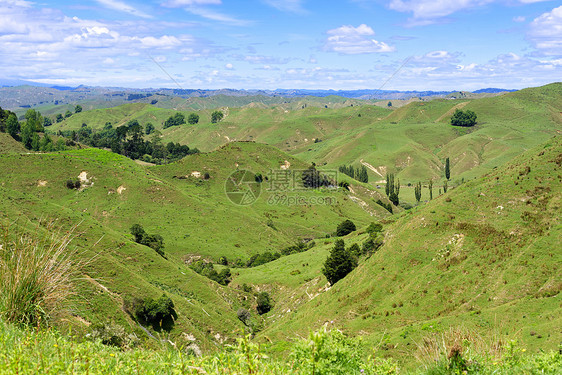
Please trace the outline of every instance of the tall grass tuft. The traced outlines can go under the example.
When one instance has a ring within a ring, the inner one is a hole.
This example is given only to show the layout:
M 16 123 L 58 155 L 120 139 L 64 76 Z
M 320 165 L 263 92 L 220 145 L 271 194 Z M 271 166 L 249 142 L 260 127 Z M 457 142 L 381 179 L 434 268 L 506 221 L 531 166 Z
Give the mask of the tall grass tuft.
M 81 268 L 79 262 L 74 263 L 75 251 L 70 249 L 69 245 L 73 237 L 74 226 L 70 231 L 63 233 L 55 228 L 54 222 L 41 222 L 32 233 L 26 232 L 14 223 L 6 225 L 0 223 L 0 318 L 8 322 L 26 325 L 39 325 L 61 315 L 65 308 L 65 304 L 73 292 L 72 282 Z

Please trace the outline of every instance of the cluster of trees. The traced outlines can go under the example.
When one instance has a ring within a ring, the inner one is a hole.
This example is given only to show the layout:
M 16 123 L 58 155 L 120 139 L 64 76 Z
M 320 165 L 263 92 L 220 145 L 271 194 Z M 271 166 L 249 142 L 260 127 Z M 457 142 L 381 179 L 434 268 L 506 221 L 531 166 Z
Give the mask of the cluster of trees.
M 460 126 L 467 127 L 474 126 L 476 123 L 477 117 L 476 113 L 470 110 L 462 111 L 463 110 L 456 109 L 451 119 L 451 124 L 455 126 Z
M 392 204 L 390 203 L 386 203 L 384 202 L 380 199 L 379 198 L 376 202 L 376 203 L 384 208 L 390 213 L 392 214 L 393 212 Z
M 320 173 L 315 167 L 314 162 L 311 166 L 302 172 L 302 181 L 304 187 L 309 188 L 316 189 L 322 187 L 334 187 L 336 183 L 325 175 Z
M 17 119 L 16 114 L 8 110 L 3 110 L 0 106 L 0 132 L 5 132 L 3 133 L 9 132 L 8 129 L 8 119 L 12 116 L 14 117 L 17 122 Z
M 178 126 L 186 123 L 185 118 L 185 117 L 182 113 L 178 112 L 171 116 L 164 122 L 163 127 L 165 129 L 172 126 Z
M 60 113 L 55 116 L 55 120 L 57 123 L 61 122 L 65 119 L 70 117 L 74 114 L 69 110 L 67 110 L 64 115 Z M 74 113 L 78 113 L 82 112 L 83 109 L 81 105 L 76 105 L 74 109 Z M 45 126 L 49 126 L 53 124 L 50 118 L 45 117 L 44 122 L 45 122 Z
M 168 118 L 163 124 L 164 129 L 174 126 L 178 126 L 186 123 L 186 118 L 182 113 L 178 112 Z M 211 123 L 215 123 L 219 122 L 223 119 L 224 115 L 222 111 L 216 110 L 211 113 Z M 190 113 L 187 118 L 187 123 L 191 125 L 195 125 L 195 124 L 199 123 L 200 117 L 197 113 Z
M 366 230 L 370 237 L 360 247 L 358 243 L 355 243 L 346 249 L 344 240 L 340 239 L 336 240 L 335 244 L 326 260 L 322 269 L 322 272 L 332 286 L 337 282 L 342 279 L 357 266 L 361 256 L 366 255 L 370 256 L 380 248 L 383 244 L 382 235 L 382 224 L 371 223 Z
M 299 240 L 295 244 L 282 249 L 277 252 L 266 252 L 252 255 L 245 263 L 239 258 L 230 264 L 225 256 L 220 256 L 218 263 L 222 265 L 230 265 L 233 267 L 241 268 L 245 267 L 248 268 L 255 267 L 276 260 L 283 256 L 304 252 L 309 250 L 316 245 L 314 241 L 310 241 Z
M 6 132 L 12 136 L 16 141 L 22 142 L 27 149 L 35 151 L 43 151 L 47 152 L 65 150 L 67 145 L 66 141 L 60 138 L 56 142 L 47 134 L 45 134 L 45 120 L 40 112 L 30 109 L 25 113 L 25 121 L 20 123 L 14 113 L 9 111 L 5 111 L 0 108 L 0 132 Z
M 348 165 L 343 165 L 339 167 L 339 172 L 341 172 L 356 180 L 361 182 L 368 183 L 368 176 L 367 169 L 363 164 L 360 168 L 355 168 L 351 165 L 347 166 Z
M 147 234 L 140 224 L 134 224 L 130 229 L 131 233 L 134 237 L 135 242 L 149 247 L 156 251 L 160 255 L 165 258 L 166 258 L 164 251 L 162 249 L 164 245 L 164 241 L 162 236 L 158 234 Z
M 169 331 L 171 330 L 177 317 L 174 304 L 170 297 L 169 297 L 164 294 L 157 299 L 149 298 L 143 299 L 139 298 L 135 298 L 131 301 L 126 300 L 124 303 L 124 310 L 141 324 L 148 324 L 152 326 L 154 330 L 158 331 L 162 330 Z
M 393 173 L 387 173 L 386 176 L 386 181 L 385 192 L 390 201 L 396 206 L 398 206 L 399 202 L 400 182 L 399 178 L 398 180 L 397 178 L 396 185 L 394 181 L 395 177 Z
M 188 155 L 198 153 L 198 148 L 190 149 L 189 146 L 171 142 L 166 145 L 161 144 L 160 133 L 154 130 L 154 126 L 149 122 L 146 126 L 146 131 L 140 123 L 136 120 L 131 120 L 127 124 L 114 128 L 110 122 L 107 122 L 101 131 L 95 131 L 86 125 L 77 131 L 64 131 L 60 133 L 72 140 L 86 144 L 93 147 L 102 148 L 110 148 L 112 152 L 120 154 L 133 159 L 141 159 L 145 161 L 160 164 L 171 162 L 182 158 Z M 145 134 L 153 134 L 152 140 L 145 140 Z
M 215 269 L 212 263 L 201 260 L 190 265 L 190 268 L 199 274 L 208 278 L 220 284 L 225 286 L 229 284 L 231 280 L 231 272 L 229 268 L 225 268 L 218 272 Z

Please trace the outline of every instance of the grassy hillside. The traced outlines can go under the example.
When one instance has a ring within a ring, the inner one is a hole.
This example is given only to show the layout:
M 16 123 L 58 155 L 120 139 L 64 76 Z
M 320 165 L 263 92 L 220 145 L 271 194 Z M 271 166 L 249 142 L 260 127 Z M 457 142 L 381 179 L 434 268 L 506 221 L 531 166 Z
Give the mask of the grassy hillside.
M 269 318 L 275 321 L 262 335 L 274 341 L 287 339 L 330 322 L 348 333 L 365 335 L 371 344 L 383 345 L 386 356 L 402 357 L 416 355 L 422 338 L 432 333 L 443 334 L 452 326 L 472 330 L 486 340 L 504 342 L 517 339 L 522 346 L 533 352 L 539 349 L 556 348 L 562 338 L 561 326 L 560 293 L 562 282 L 559 272 L 562 256 L 559 249 L 562 238 L 561 208 L 562 188 L 562 137 L 555 137 L 478 179 L 472 180 L 425 204 L 409 211 L 385 226 L 385 245 L 345 278 L 329 289 L 319 271 L 331 243 L 326 244 L 321 256 L 301 258 L 292 266 L 296 268 L 306 260 L 306 273 L 316 279 L 305 292 L 306 284 L 291 298 L 300 300 L 288 309 L 284 303 L 276 307 Z M 288 285 L 285 267 L 271 263 L 248 271 L 238 276 L 242 282 L 261 284 L 261 288 L 268 288 L 279 283 Z M 346 237 L 346 245 L 363 241 L 367 235 L 359 232 Z
M 255 141 L 272 145 L 305 161 L 332 168 L 344 164 L 366 163 L 374 167 L 368 171 L 371 181 L 377 181 L 389 171 L 397 174 L 403 184 L 433 179 L 436 187 L 441 187 L 445 158 L 450 157 L 453 184 L 476 177 L 510 160 L 524 151 L 545 141 L 562 130 L 560 107 L 562 100 L 562 84 L 554 83 L 549 85 L 496 96 L 477 99 L 439 99 L 428 101 L 415 101 L 400 107 L 383 107 L 348 101 L 322 106 L 315 106 L 306 102 L 271 103 L 258 101 L 243 107 L 221 106 L 226 117 L 218 124 L 210 124 L 210 108 L 202 104 L 197 112 L 200 116 L 200 124 L 186 125 L 162 129 L 163 122 L 176 111 L 169 109 L 157 108 L 148 104 L 134 104 L 79 113 L 49 128 L 54 131 L 61 129 L 79 129 L 84 123 L 95 129 L 102 128 L 107 121 L 117 127 L 134 118 L 144 125 L 150 121 L 162 134 L 162 142 L 180 142 L 207 152 L 231 141 Z M 478 124 L 471 128 L 452 127 L 449 122 L 454 110 L 463 108 L 475 111 L 478 116 Z M 178 104 L 177 108 L 187 115 L 191 112 Z M 232 105 L 238 105 L 239 98 L 231 97 Z M 201 98 L 190 98 L 195 102 L 205 100 Z
M 78 331 L 86 332 L 90 323 L 106 323 L 113 321 L 140 336 L 145 336 L 142 331 L 122 310 L 124 299 L 158 297 L 164 292 L 170 295 L 180 315 L 170 335 L 181 342 L 183 332 L 188 332 L 196 337 L 201 348 L 208 349 L 232 336 L 234 331 L 243 326 L 236 317 L 236 311 L 241 305 L 252 309 L 252 297 L 244 292 L 222 286 L 193 272 L 184 262 L 200 257 L 217 262 L 221 255 L 232 261 L 238 258 L 244 263 L 251 255 L 267 251 L 275 252 L 304 238 L 324 237 L 335 230 L 337 224 L 346 218 L 353 217 L 359 225 L 367 225 L 372 214 L 350 199 L 349 193 L 345 189 L 287 192 L 281 195 L 299 197 L 305 203 L 293 204 L 276 198 L 279 192 L 267 190 L 267 181 L 263 181 L 261 194 L 255 203 L 249 206 L 240 206 L 231 202 L 225 193 L 225 182 L 230 174 L 238 169 L 248 169 L 267 176 L 271 170 L 287 165 L 299 180 L 301 171 L 309 165 L 271 147 L 253 143 L 232 143 L 212 153 L 193 155 L 173 164 L 146 167 L 119 155 L 93 148 L 53 153 L 0 153 L 0 218 L 5 224 L 17 221 L 26 227 L 43 219 L 55 219 L 65 228 L 81 222 L 76 244 L 94 259 L 86 272 L 88 276 L 80 285 L 80 300 L 70 324 L 79 326 Z M 149 234 L 159 234 L 164 238 L 166 260 L 150 248 L 133 242 L 129 228 L 134 224 L 141 224 Z M 82 180 L 80 189 L 67 189 L 66 181 Z
M 9 134 L 0 132 L 0 152 L 2 153 L 21 152 L 26 152 L 26 150 L 22 143 L 17 141 L 12 138 Z

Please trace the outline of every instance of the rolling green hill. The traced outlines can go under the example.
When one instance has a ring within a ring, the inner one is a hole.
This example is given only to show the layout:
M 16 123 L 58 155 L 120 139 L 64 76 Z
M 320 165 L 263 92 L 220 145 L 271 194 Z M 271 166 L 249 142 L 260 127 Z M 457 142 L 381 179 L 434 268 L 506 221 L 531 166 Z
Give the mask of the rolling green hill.
M 373 167 L 369 172 L 371 180 L 377 181 L 388 171 L 396 173 L 403 183 L 433 180 L 440 186 L 445 158 L 450 157 L 454 184 L 477 177 L 559 133 L 562 128 L 562 118 L 560 111 L 562 100 L 562 83 L 554 83 L 549 85 L 496 96 L 477 99 L 438 99 L 430 101 L 412 102 L 399 108 L 390 108 L 346 102 L 339 107 L 290 106 L 282 104 L 265 107 L 259 103 L 243 107 L 221 107 L 226 117 L 218 124 L 210 124 L 210 108 L 196 111 L 201 117 L 198 125 L 185 125 L 162 129 L 163 123 L 175 110 L 157 108 L 147 104 L 134 104 L 79 113 L 50 128 L 54 131 L 58 130 L 79 129 L 84 123 L 95 129 L 102 128 L 107 121 L 119 126 L 134 118 L 143 125 L 151 121 L 162 133 L 162 140 L 178 142 L 209 151 L 231 141 L 255 141 L 272 145 L 305 161 L 336 169 L 339 165 L 366 163 Z M 456 108 L 467 108 L 478 114 L 478 124 L 471 128 L 457 128 L 449 125 L 450 117 Z M 189 100 L 204 100 L 199 97 Z M 182 111 L 186 116 L 191 111 Z
M 293 296 L 285 299 L 272 312 L 270 318 L 274 322 L 262 335 L 277 343 L 321 326 L 328 322 L 350 334 L 365 335 L 372 345 L 384 343 L 388 355 L 399 357 L 415 355 L 422 338 L 435 333 L 444 333 L 454 326 L 473 330 L 490 342 L 516 340 L 530 350 L 556 348 L 562 337 L 561 326 L 560 293 L 562 282 L 559 272 L 562 256 L 559 250 L 562 237 L 561 209 L 562 187 L 562 137 L 555 137 L 542 146 L 531 149 L 504 166 L 458 187 L 422 206 L 416 207 L 385 226 L 385 245 L 340 282 L 329 288 L 320 272 L 323 260 L 333 244 L 326 243 L 322 256 L 312 257 L 307 253 L 296 255 L 292 266 L 284 259 L 245 271 L 235 282 L 262 284 L 261 288 L 276 288 L 282 291 L 288 284 L 285 272 L 292 267 L 298 269 L 303 262 L 307 262 L 306 271 L 312 281 L 292 290 Z M 346 238 L 346 245 L 366 240 L 367 235 L 359 232 Z
M 146 167 L 119 155 L 93 148 L 53 153 L 0 153 L 0 219 L 5 223 L 36 223 L 43 219 L 57 220 L 64 228 L 81 222 L 76 244 L 94 259 L 80 288 L 81 300 L 70 323 L 84 333 L 90 323 L 103 323 L 110 319 L 143 337 L 143 333 L 122 310 L 124 300 L 139 297 L 158 297 L 163 291 L 172 297 L 179 316 L 171 336 L 182 342 L 181 331 L 195 336 L 203 349 L 210 349 L 217 340 L 221 342 L 242 326 L 236 317 L 236 310 L 244 304 L 251 304 L 248 294 L 231 288 L 226 288 L 197 274 L 185 263 L 200 258 L 216 262 L 221 255 L 232 261 L 238 258 L 244 263 L 251 255 L 268 251 L 275 252 L 304 238 L 312 239 L 325 236 L 334 231 L 338 223 L 348 217 L 353 217 L 359 225 L 367 225 L 372 214 L 350 199 L 347 190 L 327 189 L 295 192 L 305 203 L 290 204 L 277 198 L 278 192 L 266 190 L 268 182 L 264 180 L 261 194 L 254 204 L 242 207 L 231 202 L 225 193 L 225 183 L 230 174 L 238 169 L 247 169 L 267 176 L 270 170 L 285 166 L 300 179 L 300 171 L 309 165 L 269 146 L 253 143 L 232 143 L 212 153 L 193 155 L 173 164 Z M 150 248 L 133 243 L 129 228 L 134 224 L 141 224 L 148 233 L 162 235 L 166 260 Z M 81 189 L 68 189 L 65 182 L 81 179 Z

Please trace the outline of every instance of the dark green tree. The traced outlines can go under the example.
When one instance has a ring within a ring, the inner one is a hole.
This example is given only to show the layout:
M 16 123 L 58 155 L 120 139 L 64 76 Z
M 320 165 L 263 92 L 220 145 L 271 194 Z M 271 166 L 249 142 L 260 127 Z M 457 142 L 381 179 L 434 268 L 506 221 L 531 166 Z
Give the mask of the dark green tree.
M 35 132 L 32 134 L 31 145 L 31 149 L 34 151 L 39 151 L 40 147 L 40 138 L 37 132 Z
M 59 113 L 59 114 L 56 115 L 56 122 L 58 123 L 63 121 L 64 119 L 63 115 Z
M 31 130 L 35 132 L 42 132 L 44 131 L 43 122 L 43 118 L 39 112 L 32 109 L 28 109 L 30 110 L 27 110 L 25 115 L 26 121 L 29 125 Z
M 415 187 L 415 198 L 418 203 L 420 202 L 421 198 L 422 187 L 421 182 L 418 182 Z
M 149 135 L 154 132 L 155 128 L 153 124 L 149 122 L 145 126 L 145 131 L 146 135 Z
M 450 164 L 449 157 L 446 158 L 445 167 L 445 176 L 448 181 L 450 178 Z
M 20 132 L 20 125 L 18 121 L 16 116 L 12 113 L 8 118 L 6 123 L 7 127 L 7 132 L 14 138 L 16 138 L 18 133 Z
M 394 183 L 394 174 L 392 173 L 387 173 L 386 176 L 386 181 L 385 192 L 388 197 L 390 197 L 391 194 L 394 193 L 395 186 Z
M 36 134 L 35 129 L 34 131 L 35 126 L 33 123 L 26 121 L 21 128 L 21 137 L 23 145 L 28 149 L 32 149 L 32 147 L 33 135 Z
M 448 184 L 447 180 L 445 180 L 443 186 L 443 192 L 446 193 L 448 189 Z
M 143 228 L 140 224 L 135 224 L 131 226 L 130 231 L 133 236 L 134 236 L 135 240 L 135 242 L 140 243 L 142 243 L 144 238 L 146 234 L 145 230 Z
M 431 201 L 433 196 L 432 192 L 433 182 L 430 178 L 428 185 L 429 192 L 430 198 Z
M 392 107 L 392 104 L 390 100 L 387 104 L 388 107 Z
M 260 292 L 257 297 L 257 307 L 256 307 L 258 314 L 262 315 L 270 311 L 272 307 L 272 305 L 270 297 L 268 293 L 264 291 L 265 292 Z
M 79 113 L 82 112 L 82 108 L 83 109 L 81 105 L 76 105 L 75 108 L 75 113 Z
M 189 124 L 193 125 L 198 123 L 199 121 L 199 115 L 195 113 L 190 113 L 187 120 Z
M 461 126 L 466 127 L 473 126 L 476 124 L 477 116 L 474 111 L 469 110 L 463 111 L 459 109 L 456 109 L 451 119 L 451 124 L 455 126 Z
M 342 222 L 337 226 L 336 235 L 339 237 L 344 236 L 356 230 L 356 226 L 355 225 L 351 220 L 347 219 Z
M 363 165 L 358 169 L 356 170 L 355 175 L 355 179 L 361 182 L 368 183 L 368 177 L 367 168 Z
M 346 250 L 344 241 L 342 239 L 338 239 L 325 262 L 323 267 L 322 272 L 328 280 L 331 285 L 333 285 L 344 277 L 353 270 L 354 263 L 353 258 Z
M 211 123 L 215 123 L 219 122 L 223 119 L 224 115 L 222 111 L 221 111 L 216 110 L 211 113 Z
M 72 116 L 72 111 L 71 113 L 68 109 L 65 113 L 64 118 L 68 118 Z
M 46 127 L 51 126 L 52 124 L 52 120 L 50 118 L 46 117 L 44 117 L 43 122 L 43 126 Z
M 397 206 L 399 205 L 399 197 L 395 190 L 390 194 L 389 199 L 395 206 Z

